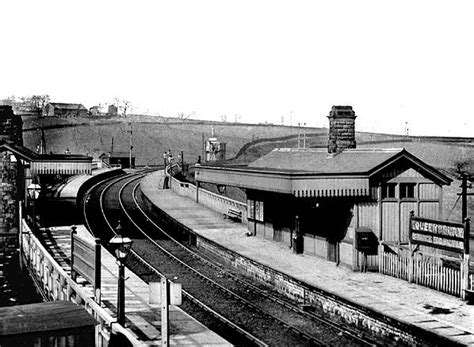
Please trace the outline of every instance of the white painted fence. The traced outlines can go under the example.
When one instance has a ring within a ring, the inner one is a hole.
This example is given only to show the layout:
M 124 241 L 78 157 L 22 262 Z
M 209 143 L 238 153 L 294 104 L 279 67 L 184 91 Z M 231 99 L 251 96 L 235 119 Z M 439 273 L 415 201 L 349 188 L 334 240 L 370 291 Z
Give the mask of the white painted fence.
M 192 184 L 184 182 L 181 182 L 172 177 L 171 181 L 170 188 L 179 195 L 188 197 L 194 200 L 195 202 L 197 198 L 199 203 L 215 211 L 223 214 L 227 213 L 230 207 L 231 209 L 242 211 L 242 223 L 247 224 L 247 205 L 244 203 L 219 195 L 201 188 L 196 193 L 196 186 Z
M 133 346 L 145 346 L 145 344 L 136 339 L 130 332 L 116 322 L 116 318 L 113 317 L 92 299 L 93 293 L 88 293 L 79 285 L 71 279 L 69 275 L 55 260 L 47 251 L 40 242 L 33 234 L 23 219 L 21 229 L 20 246 L 23 258 L 30 271 L 41 286 L 43 291 L 50 300 L 65 300 L 73 302 L 84 307 L 90 315 L 94 317 L 98 322 L 95 333 L 95 346 L 107 346 L 112 334 L 120 334 L 130 341 Z
M 379 251 L 379 272 L 398 278 L 431 288 L 443 292 L 457 296 L 463 297 L 462 274 L 461 270 L 443 266 L 442 261 L 431 257 L 424 257 L 422 254 L 418 253 L 411 258 L 408 251 L 400 249 L 398 254 Z M 470 273 L 469 278 L 470 288 L 466 288 L 473 290 L 474 275 Z

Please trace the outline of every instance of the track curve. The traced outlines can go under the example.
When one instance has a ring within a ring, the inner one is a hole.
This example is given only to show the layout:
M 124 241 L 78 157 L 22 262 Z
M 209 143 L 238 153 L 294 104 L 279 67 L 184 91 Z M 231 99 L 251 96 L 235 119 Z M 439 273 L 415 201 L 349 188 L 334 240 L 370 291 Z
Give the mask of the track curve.
M 375 345 L 374 341 L 352 330 L 337 325 L 313 314 L 304 311 L 297 305 L 285 299 L 268 289 L 252 283 L 247 279 L 226 269 L 185 244 L 183 235 L 173 230 L 164 230 L 155 216 L 142 208 L 143 204 L 138 193 L 140 176 L 127 175 L 97 186 L 90 191 L 84 209 L 88 226 L 93 234 L 104 240 L 110 239 L 113 234 L 113 226 L 119 218 L 133 240 L 133 255 L 128 262 L 147 282 L 159 280 L 159 276 L 164 275 L 171 279 L 176 279 L 183 284 L 187 300 L 203 308 L 209 308 L 218 321 L 215 325 L 228 325 L 221 332 L 226 330 L 233 344 L 274 345 Z

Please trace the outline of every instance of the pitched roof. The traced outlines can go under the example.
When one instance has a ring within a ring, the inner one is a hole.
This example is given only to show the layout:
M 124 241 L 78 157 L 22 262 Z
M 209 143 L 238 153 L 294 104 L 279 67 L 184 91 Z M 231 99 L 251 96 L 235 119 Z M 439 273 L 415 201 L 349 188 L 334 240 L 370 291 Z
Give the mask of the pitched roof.
M 130 153 L 128 152 L 105 152 L 100 155 L 99 158 L 105 158 L 103 157 L 111 158 L 109 157 L 120 158 L 129 158 Z M 133 155 L 132 153 L 132 157 L 136 157 Z
M 79 110 L 77 109 L 84 110 L 88 110 L 82 104 L 72 103 L 49 103 L 57 109 L 74 110 Z
M 249 164 L 249 168 L 263 168 L 287 171 L 285 170 L 326 174 L 343 174 L 366 173 L 391 158 L 395 155 L 402 152 L 404 149 L 348 149 L 342 152 L 335 154 L 329 154 L 326 149 L 313 149 L 277 148 L 266 155 Z
M 284 148 L 278 148 L 248 165 L 248 169 L 267 170 L 275 170 L 284 172 L 301 173 L 307 173 L 313 175 L 362 175 L 371 176 L 386 168 L 391 164 L 403 158 L 411 162 L 432 178 L 444 184 L 449 184 L 452 180 L 443 173 L 408 152 L 404 149 L 347 149 L 342 152 L 334 154 L 329 154 L 327 150 L 310 148 L 306 149 Z
M 40 154 L 28 148 L 19 145 L 2 143 L 4 144 L 0 144 L 0 152 L 7 150 L 19 155 L 23 159 L 30 161 L 70 161 L 91 161 L 92 157 L 87 156 L 78 154 Z
M 351 196 L 366 196 L 370 194 L 370 180 L 396 167 L 412 167 L 426 177 L 431 179 L 439 184 L 449 184 L 452 180 L 441 172 L 427 164 L 403 149 L 353 149 L 330 155 L 326 150 L 316 149 L 276 149 L 245 167 L 230 167 L 202 166 L 196 167 L 195 177 L 197 181 L 290 194 L 300 197 Z
M 97 323 L 93 317 L 89 315 L 85 309 L 68 301 L 52 301 L 32 304 L 3 307 L 0 308 L 0 336 L 20 335 L 30 333 L 43 333 L 47 331 L 56 331 L 64 329 L 75 329 L 95 326 Z

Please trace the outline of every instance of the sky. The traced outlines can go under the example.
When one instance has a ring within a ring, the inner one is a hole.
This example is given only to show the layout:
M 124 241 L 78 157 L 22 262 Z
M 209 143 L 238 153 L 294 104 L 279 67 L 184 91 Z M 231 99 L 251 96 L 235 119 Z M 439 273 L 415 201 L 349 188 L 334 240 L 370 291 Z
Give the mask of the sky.
M 137 1 L 105 0 L 60 1 L 14 0 L 0 3 L 0 97 L 49 94 L 54 102 L 81 102 L 87 107 L 112 101 L 116 98 L 130 101 L 136 112 L 174 116 L 182 113 L 196 119 L 220 120 L 295 125 L 299 123 L 314 127 L 328 127 L 327 115 L 333 105 L 352 105 L 357 115 L 356 130 L 363 131 L 403 134 L 408 126 L 410 135 L 474 136 L 473 107 L 474 84 L 473 1 L 374 0 L 282 1 L 275 0 L 229 1 L 224 0 L 174 1 L 144 0 Z

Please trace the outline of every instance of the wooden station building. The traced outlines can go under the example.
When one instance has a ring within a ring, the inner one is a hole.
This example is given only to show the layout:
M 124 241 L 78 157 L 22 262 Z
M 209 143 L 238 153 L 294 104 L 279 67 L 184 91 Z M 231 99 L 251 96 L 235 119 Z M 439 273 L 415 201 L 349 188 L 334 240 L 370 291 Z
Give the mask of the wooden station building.
M 330 113 L 329 143 L 327 149 L 305 148 L 279 148 L 244 167 L 201 166 L 196 168 L 195 178 L 197 183 L 202 182 L 213 183 L 219 186 L 233 186 L 243 188 L 247 196 L 248 229 L 251 234 L 290 245 L 298 253 L 310 254 L 358 269 L 362 259 L 362 253 L 358 251 L 357 236 L 358 231 L 369 231 L 374 246 L 368 254 L 368 267 L 377 265 L 377 246 L 379 242 L 399 244 L 408 243 L 408 223 L 410 211 L 421 217 L 436 219 L 441 218 L 442 186 L 450 184 L 451 179 L 439 171 L 403 149 L 357 149 L 355 139 L 355 114 L 351 106 L 334 106 Z

